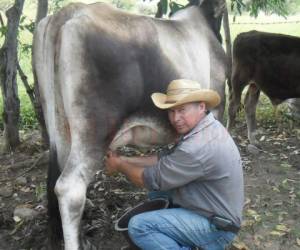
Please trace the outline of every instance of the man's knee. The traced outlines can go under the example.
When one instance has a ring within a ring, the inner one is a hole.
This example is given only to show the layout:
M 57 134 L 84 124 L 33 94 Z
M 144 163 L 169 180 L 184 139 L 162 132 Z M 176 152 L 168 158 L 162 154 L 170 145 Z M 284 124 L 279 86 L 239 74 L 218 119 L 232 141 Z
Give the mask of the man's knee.
M 134 216 L 129 220 L 128 227 L 128 232 L 130 236 L 131 237 L 137 234 L 143 233 L 145 230 L 147 222 L 146 221 L 143 215 L 144 214 L 139 214 Z

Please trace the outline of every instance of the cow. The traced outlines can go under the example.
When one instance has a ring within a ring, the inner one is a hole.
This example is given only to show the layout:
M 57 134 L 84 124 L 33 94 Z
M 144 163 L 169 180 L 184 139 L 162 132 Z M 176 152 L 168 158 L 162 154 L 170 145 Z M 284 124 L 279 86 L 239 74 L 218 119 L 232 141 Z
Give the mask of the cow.
M 261 90 L 269 98 L 274 106 L 279 104 L 289 98 L 295 98 L 300 97 L 300 38 L 287 35 L 262 32 L 255 30 L 239 34 L 236 38 L 233 45 L 233 60 L 231 82 L 229 89 L 230 95 L 229 100 L 227 128 L 230 130 L 234 127 L 235 117 L 240 105 L 242 92 L 245 86 L 249 85 L 244 101 L 246 118 L 248 130 L 248 138 L 251 144 L 257 145 L 258 143 L 255 137 L 256 133 L 256 108 Z
M 225 83 L 228 61 L 220 42 L 220 20 L 225 3 L 221 0 L 207 0 L 196 6 L 190 6 L 177 12 L 169 19 L 160 19 L 128 13 L 103 3 L 99 3 L 87 5 L 80 3 L 68 5 L 57 13 L 42 20 L 38 25 L 34 36 L 33 57 L 34 73 L 38 83 L 41 102 L 47 130 L 49 135 L 50 155 L 47 185 L 49 225 L 50 230 L 49 245 L 51 249 L 60 249 L 63 236 L 65 250 L 75 250 L 85 248 L 84 240 L 80 236 L 80 223 L 85 204 L 87 187 L 96 173 L 102 166 L 103 159 L 108 149 L 114 150 L 119 146 L 130 144 L 146 146 L 174 142 L 174 133 L 169 124 L 166 113 L 155 108 L 149 95 L 154 92 L 164 92 L 169 82 L 179 78 L 186 78 L 198 81 L 202 87 L 214 89 L 220 94 L 222 101 L 218 108 L 212 112 L 221 120 L 224 111 L 225 91 Z

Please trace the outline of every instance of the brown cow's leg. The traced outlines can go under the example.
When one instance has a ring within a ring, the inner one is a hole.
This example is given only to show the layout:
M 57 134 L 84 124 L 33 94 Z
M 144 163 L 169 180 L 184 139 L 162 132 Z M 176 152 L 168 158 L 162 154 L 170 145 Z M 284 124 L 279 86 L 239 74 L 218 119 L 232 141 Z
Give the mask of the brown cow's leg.
M 248 132 L 248 138 L 251 144 L 255 145 L 257 142 L 255 137 L 256 133 L 256 108 L 260 94 L 260 91 L 257 86 L 253 83 L 249 85 L 249 87 L 246 94 L 245 101 L 245 109 L 246 117 Z
M 221 102 L 220 103 L 216 108 L 212 110 L 212 112 L 214 115 L 219 121 L 223 123 L 224 114 L 226 98 L 225 93 L 225 82 L 223 82 L 219 80 L 211 80 L 212 82 L 212 86 L 214 86 L 214 90 L 218 92 L 221 98 Z
M 235 81 L 235 83 L 230 91 L 229 104 L 228 110 L 228 114 L 227 129 L 230 130 L 234 128 L 236 115 L 240 106 L 242 90 L 243 90 L 243 85 L 238 82 Z M 234 82 L 233 80 L 232 83 Z

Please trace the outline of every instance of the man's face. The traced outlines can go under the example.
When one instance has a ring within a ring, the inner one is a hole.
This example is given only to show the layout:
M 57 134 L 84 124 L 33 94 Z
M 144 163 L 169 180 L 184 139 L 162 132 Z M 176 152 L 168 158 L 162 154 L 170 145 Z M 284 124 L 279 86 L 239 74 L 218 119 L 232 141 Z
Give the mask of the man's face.
M 179 134 L 186 134 L 192 130 L 197 124 L 205 115 L 206 110 L 206 106 L 204 102 L 201 102 L 197 103 L 189 103 L 178 106 L 175 107 L 168 110 L 168 114 L 170 122 L 177 132 Z

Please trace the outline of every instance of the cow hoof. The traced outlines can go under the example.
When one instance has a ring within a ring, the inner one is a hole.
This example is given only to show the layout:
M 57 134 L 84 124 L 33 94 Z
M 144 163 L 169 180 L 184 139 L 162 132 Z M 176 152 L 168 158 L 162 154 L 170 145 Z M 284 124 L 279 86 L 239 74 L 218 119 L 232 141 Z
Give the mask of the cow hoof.
M 254 155 L 258 155 L 260 153 L 260 149 L 256 146 L 252 144 L 250 144 L 247 146 L 247 150 L 250 154 Z

